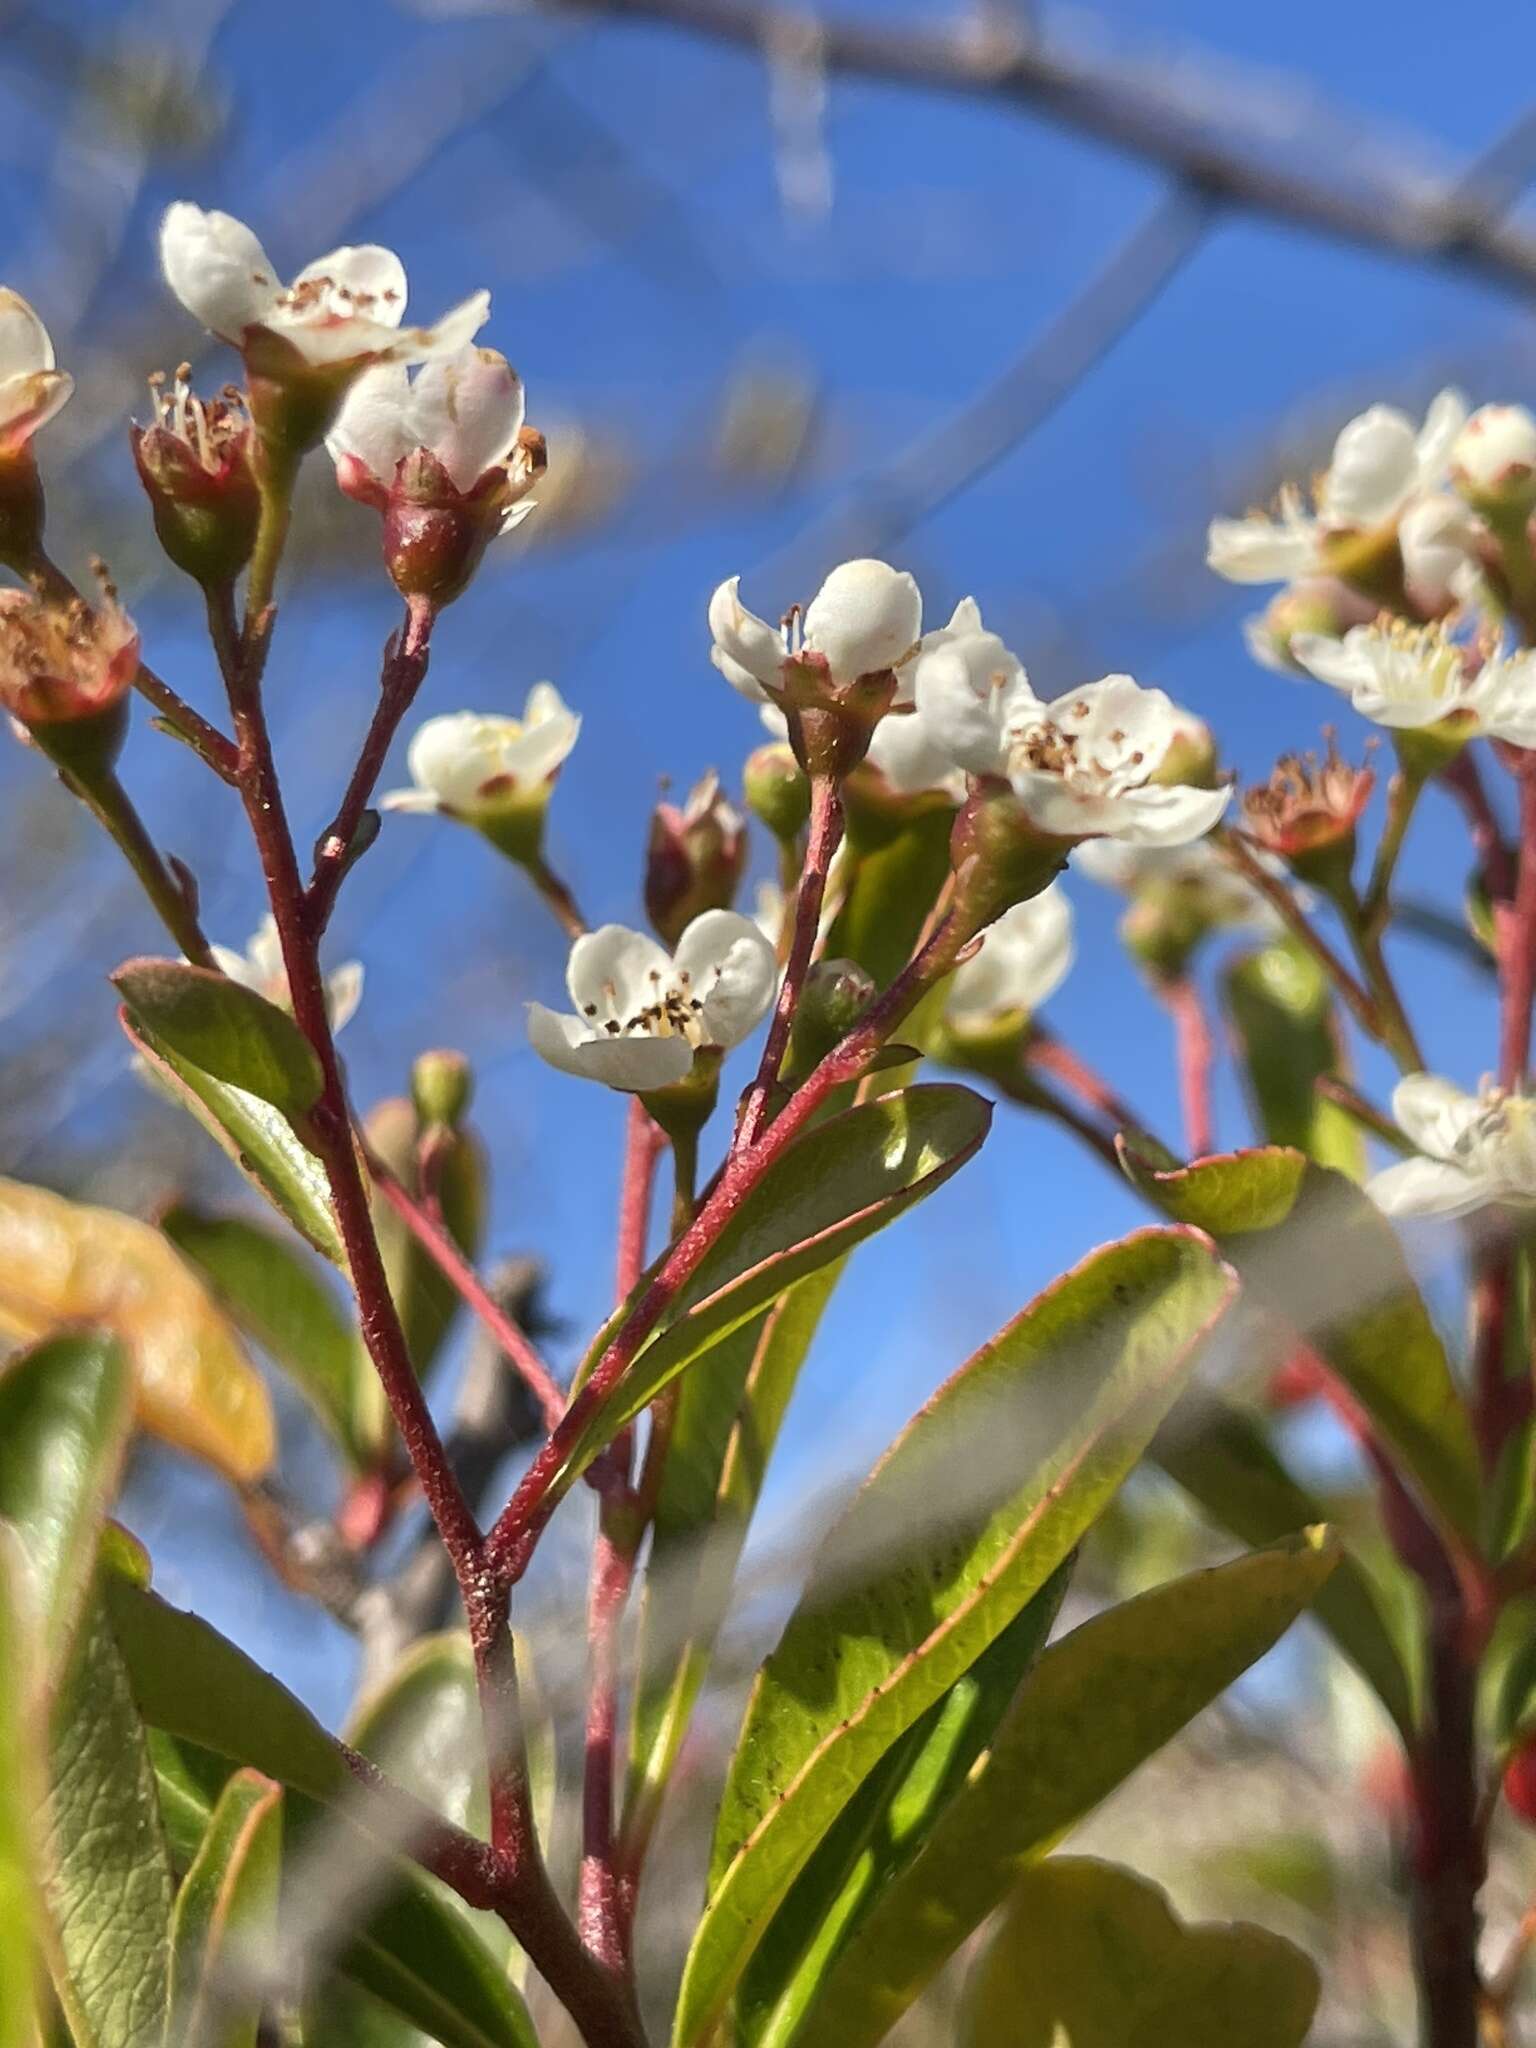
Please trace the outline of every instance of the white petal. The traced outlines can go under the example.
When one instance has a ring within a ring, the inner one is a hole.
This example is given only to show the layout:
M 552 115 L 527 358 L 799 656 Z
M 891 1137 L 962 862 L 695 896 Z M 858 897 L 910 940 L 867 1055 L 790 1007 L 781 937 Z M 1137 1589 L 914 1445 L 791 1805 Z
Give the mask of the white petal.
M 948 641 L 917 659 L 914 678 L 916 715 L 934 747 L 958 767 L 977 775 L 999 774 L 1006 763 L 1008 724 L 1025 719 L 1033 709 L 1043 712 L 1028 685 L 1027 676 L 996 635 L 982 633 Z
M 1419 471 L 1415 432 L 1404 413 L 1393 407 L 1377 404 L 1346 424 L 1336 441 L 1331 466 L 1319 496 L 1319 509 L 1332 525 L 1373 529 L 1393 517 L 1417 482 Z
M 955 636 L 984 631 L 979 603 L 973 596 L 966 596 L 957 603 L 944 630 Z
M 572 1001 L 584 1017 L 591 1009 L 599 1019 L 632 1017 L 655 1000 L 657 991 L 669 985 L 671 962 L 665 951 L 650 936 L 616 924 L 607 924 L 576 939 L 567 964 L 567 985 Z
M 328 284 L 350 301 L 357 314 L 388 328 L 400 326 L 407 300 L 407 281 L 403 264 L 394 252 L 375 244 L 339 247 L 305 266 L 294 281 L 294 289 L 311 284 Z
M 1468 408 L 1462 393 L 1451 386 L 1441 391 L 1431 403 L 1415 443 L 1419 488 L 1432 488 L 1442 482 L 1448 469 L 1456 442 L 1468 420 Z
M 575 747 L 581 728 L 581 717 L 570 711 L 552 685 L 543 683 L 533 686 L 525 708 L 522 733 L 507 749 L 507 765 L 521 784 L 530 785 L 549 781 Z
M 415 784 L 455 808 L 472 802 L 482 783 L 499 771 L 501 737 L 506 722 L 468 711 L 440 716 L 424 722 L 415 732 L 408 747 L 407 762 Z
M 362 372 L 352 384 L 325 444 L 334 461 L 349 455 L 359 461 L 385 486 L 392 482 L 397 464 L 415 445 L 410 418 L 411 394 L 408 372 L 402 364 L 384 361 Z
M 75 380 L 69 373 L 55 370 L 41 370 L 22 376 L 8 379 L 0 384 L 0 447 L 13 449 L 29 439 L 59 411 L 73 393 Z
M 1458 1140 L 1480 1119 L 1486 1106 L 1476 1094 L 1469 1094 L 1442 1077 L 1422 1072 L 1406 1076 L 1396 1084 L 1392 1098 L 1392 1114 L 1399 1127 L 1419 1150 L 1439 1159 L 1450 1159 Z
M 1376 1174 L 1366 1185 L 1366 1193 L 1381 1210 L 1393 1217 L 1419 1216 L 1462 1217 L 1490 1204 L 1496 1197 L 1490 1183 L 1448 1163 L 1418 1157 L 1398 1163 Z
M 54 369 L 55 363 L 54 350 L 46 327 L 31 305 L 18 293 L 9 287 L 0 287 L 0 382 Z
M 1231 789 L 1203 790 L 1180 786 L 1145 786 L 1114 796 L 1075 793 L 1060 775 L 1028 770 L 1014 773 L 1011 784 L 1029 816 L 1042 830 L 1066 838 L 1105 834 L 1139 847 L 1177 847 L 1202 836 L 1218 822 L 1230 799 Z
M 1425 605 L 1436 611 L 1455 595 L 1458 579 L 1470 565 L 1480 570 L 1479 541 L 1481 537 L 1480 523 L 1462 501 L 1443 492 L 1417 499 L 1402 516 L 1398 533 L 1406 579 Z
M 1144 757 L 1147 774 L 1153 772 L 1188 721 L 1162 689 L 1144 688 L 1127 675 L 1116 674 L 1084 686 L 1053 701 L 1044 715 L 1054 727 L 1079 739 L 1090 754 L 1098 742 L 1108 742 L 1113 750 L 1139 751 Z
M 647 1092 L 683 1080 L 692 1065 L 692 1050 L 683 1038 L 634 1035 L 623 1037 L 592 1037 L 581 1019 L 555 1013 L 537 1002 L 528 1004 L 529 1040 L 541 1057 L 561 1071 L 629 1092 Z
M 214 961 L 225 976 L 243 986 L 259 990 L 263 987 L 264 979 L 253 966 L 245 954 L 215 943 L 209 949 Z
M 1074 959 L 1073 918 L 1070 902 L 1058 883 L 1051 883 L 1039 896 L 1012 907 L 984 933 L 980 951 L 956 971 L 946 1003 L 946 1014 L 963 1022 L 978 1022 L 1013 1011 L 1032 1012 L 1042 1004 L 1063 981 Z
M 339 1032 L 356 1013 L 362 998 L 366 970 L 360 962 L 352 961 L 343 963 L 326 977 L 325 987 L 327 1012 L 332 1033 Z
M 411 788 L 383 792 L 379 799 L 379 808 L 385 811 L 426 815 L 437 815 L 442 807 L 438 798 L 433 792 L 423 789 Z
M 471 346 L 454 355 L 431 360 L 419 371 L 412 391 L 411 414 L 413 441 L 435 453 L 459 490 L 468 491 L 488 469 L 508 459 L 525 418 L 522 382 L 498 352 Z
M 1309 525 L 1286 525 L 1258 515 L 1241 519 L 1220 519 L 1209 523 L 1206 562 L 1215 573 L 1241 585 L 1291 581 L 1308 573 L 1317 563 L 1317 538 Z
M 739 577 L 732 577 L 716 587 L 709 604 L 708 621 L 713 642 L 712 661 L 733 687 L 750 696 L 761 695 L 761 685 L 776 686 L 785 654 L 780 634 L 742 604 L 739 597 Z
M 1375 670 L 1356 635 L 1366 629 L 1352 628 L 1343 639 L 1319 633 L 1299 633 L 1292 636 L 1290 646 L 1291 655 L 1311 675 L 1337 689 L 1351 694 L 1357 689 L 1370 684 Z
M 238 344 L 246 327 L 269 320 L 282 286 L 254 231 L 225 212 L 202 210 L 186 201 L 169 206 L 161 226 L 160 254 L 166 280 L 179 300 L 211 333 Z
M 921 598 L 914 578 L 872 558 L 844 563 L 831 572 L 803 616 L 805 645 L 826 656 L 834 682 L 847 682 L 860 675 L 893 667 L 909 653 L 921 636 Z
M 679 976 L 687 974 L 689 990 L 703 1001 L 702 1022 L 709 1043 L 729 1050 L 753 1030 L 773 1002 L 777 981 L 777 962 L 774 949 L 753 920 L 729 910 L 710 910 L 695 918 L 682 933 L 672 962 Z
M 490 294 L 481 288 L 443 314 L 432 326 L 402 328 L 388 351 L 392 357 L 409 363 L 426 362 L 438 357 L 453 357 L 471 342 L 489 317 Z
M 865 758 L 878 769 L 893 791 L 903 796 L 941 789 L 959 802 L 964 796 L 964 779 L 919 717 L 911 713 L 885 716 L 876 727 Z

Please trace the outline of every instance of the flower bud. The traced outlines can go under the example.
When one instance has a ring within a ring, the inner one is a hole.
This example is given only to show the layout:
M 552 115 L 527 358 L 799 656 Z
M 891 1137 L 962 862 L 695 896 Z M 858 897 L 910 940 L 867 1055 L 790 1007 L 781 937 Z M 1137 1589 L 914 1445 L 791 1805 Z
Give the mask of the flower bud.
M 1169 787 L 1184 786 L 1214 790 L 1219 780 L 1216 740 L 1207 725 L 1191 713 L 1180 711 L 1176 729 L 1160 761 L 1146 779 L 1151 784 Z
M 190 391 L 190 366 L 182 364 L 168 397 L 161 374 L 149 380 L 157 417 L 149 428 L 131 427 L 130 442 L 138 473 L 149 500 L 157 538 L 172 563 L 206 588 L 229 584 L 239 575 L 250 558 L 259 521 L 260 499 L 253 467 L 253 429 L 243 393 L 229 385 L 212 401 L 202 402 Z
M 48 604 L 27 591 L 0 591 L 0 701 L 20 726 L 60 766 L 85 776 L 109 767 L 120 749 L 127 725 L 127 693 L 138 666 L 139 639 L 135 627 L 117 602 L 115 589 L 103 579 L 103 601 L 95 610 L 79 598 L 64 605 Z
M 1505 1767 L 1502 1784 L 1504 1799 L 1512 1811 L 1529 1826 L 1536 1827 L 1536 1739 L 1528 1738 L 1519 1745 Z
M 1329 731 L 1326 756 L 1290 754 L 1281 758 L 1267 783 L 1248 790 L 1242 798 L 1240 825 L 1247 837 L 1271 856 L 1285 862 L 1297 876 L 1323 887 L 1348 876 L 1353 870 L 1357 822 L 1371 796 L 1375 779 L 1372 769 L 1352 766 L 1339 755 L 1334 735 Z
M 533 508 L 515 503 L 543 472 L 547 460 L 543 436 L 525 427 L 518 442 L 519 481 L 515 493 L 502 469 L 485 486 L 462 492 L 433 451 L 420 447 L 402 459 L 384 505 L 382 544 L 386 567 L 397 588 L 406 599 L 423 598 L 438 608 L 455 600 L 467 587 L 492 540 L 508 530 Z
M 464 1120 L 473 1094 L 474 1078 L 470 1064 L 463 1054 L 450 1049 L 434 1049 L 421 1053 L 412 1064 L 410 1081 L 412 1102 L 421 1125 L 426 1129 L 437 1127 L 456 1132 Z
M 1176 981 L 1185 973 L 1191 957 L 1201 943 L 1217 926 L 1200 891 L 1174 881 L 1146 883 L 1135 893 L 1121 920 L 1118 932 L 1128 951 L 1148 970 L 1154 981 Z
M 684 929 L 703 911 L 732 907 L 748 856 L 746 834 L 741 814 L 721 793 L 717 775 L 712 770 L 696 784 L 683 808 L 663 802 L 653 812 L 647 849 L 644 894 L 647 917 L 667 946 L 675 948 Z
M 1243 628 L 1250 653 L 1264 666 L 1289 673 L 1302 673 L 1291 652 L 1291 642 L 1297 635 L 1318 635 L 1339 639 L 1352 626 L 1368 622 L 1376 616 L 1376 608 L 1333 577 L 1311 577 L 1296 582 L 1279 591 L 1262 614 L 1250 618 Z
M 796 1006 L 789 1052 L 784 1071 L 785 1079 L 794 1079 L 810 1072 L 857 1023 L 877 992 L 873 976 L 849 958 L 818 961 L 807 974 Z
M 1452 452 L 1452 478 L 1465 500 L 1479 511 L 1529 513 L 1536 504 L 1536 420 L 1526 408 L 1516 405 L 1487 405 L 1474 412 L 1457 438 Z
M 969 935 L 981 931 L 1014 905 L 1039 895 L 1065 866 L 1072 842 L 1040 830 L 1007 783 L 995 777 L 977 777 L 972 790 L 957 816 L 950 843 L 951 863 L 956 882 L 952 912 L 958 929 Z
M 781 844 L 792 844 L 809 819 L 810 786 L 788 743 L 778 742 L 761 746 L 748 758 L 743 771 L 743 793 L 749 809 Z

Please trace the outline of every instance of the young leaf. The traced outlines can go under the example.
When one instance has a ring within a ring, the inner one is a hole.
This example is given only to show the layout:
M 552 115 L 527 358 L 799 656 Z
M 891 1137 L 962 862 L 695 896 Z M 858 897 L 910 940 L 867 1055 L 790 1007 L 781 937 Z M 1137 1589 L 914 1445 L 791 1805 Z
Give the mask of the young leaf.
M 653 1527 L 639 1631 L 626 1826 L 644 1803 L 658 1797 L 674 1766 L 724 1615 L 739 1556 L 791 1394 L 825 1307 L 846 1263 L 839 1261 L 802 1281 L 761 1317 L 742 1326 L 711 1351 L 709 1369 L 683 1377 Z
M 819 1555 L 816 1575 L 754 1687 L 720 1807 L 706 1911 L 686 1964 L 674 2035 L 677 2048 L 692 2048 L 716 2023 L 768 1919 L 854 1789 L 894 1741 L 967 1670 L 1060 1565 L 1132 1468 L 1191 1368 L 1200 1343 L 1232 1299 L 1235 1279 L 1192 1234 L 1148 1230 L 1094 1254 L 1032 1304 L 944 1386 L 887 1454 Z
M 53 1709 L 47 1811 L 43 1850 L 45 1891 L 56 1936 L 53 1963 L 55 1990 L 77 2048 L 162 2048 L 166 2021 L 170 1954 L 171 1872 L 143 1726 L 102 1600 L 93 1599 L 81 1624 L 70 1671 Z M 102 1572 L 97 1584 L 105 1588 L 113 1575 Z
M 12 1358 L 0 1374 L 0 1512 L 14 1527 L 43 1624 L 43 1649 L 49 1668 L 56 1674 L 65 1664 L 89 1590 L 104 1522 L 119 1482 L 131 1420 L 132 1383 L 122 1348 L 106 1335 L 82 1331 L 60 1335 Z
M 213 1079 L 149 1032 L 139 1027 L 124 1013 L 122 1025 L 154 1087 L 192 1115 L 271 1205 L 323 1256 L 345 1271 L 345 1255 L 323 1167 L 296 1135 L 285 1117 L 256 1095 Z
M 136 1418 L 141 1428 L 207 1463 L 238 1484 L 266 1473 L 275 1455 L 275 1426 L 267 1387 L 203 1284 L 157 1229 L 119 1212 L 75 1203 L 42 1189 L 0 1179 L 0 1329 L 34 1339 L 64 1324 L 97 1323 L 119 1337 L 133 1370 Z
M 1320 1981 L 1310 1959 L 1284 1939 L 1248 1923 L 1184 1925 L 1159 1888 L 1121 1868 L 1089 1859 L 1061 1858 L 1040 1865 L 1022 1878 L 1001 1926 L 968 1984 L 958 2048 L 1050 2048 L 1069 2040 L 1073 2048 L 1124 2048 L 1134 2042 L 1178 2044 L 1180 2048 L 1302 2048 L 1318 2003 Z
M 1335 1168 L 1359 1183 L 1366 1169 L 1365 1145 L 1359 1131 L 1345 1110 L 1317 1093 L 1316 1081 L 1341 1069 L 1341 1042 L 1331 987 L 1314 957 L 1289 939 L 1236 959 L 1224 973 L 1225 996 L 1261 1130 L 1272 1143 L 1295 1146 L 1321 1165 Z
M 1475 1550 L 1482 1522 L 1483 1482 L 1470 1424 L 1437 1331 L 1413 1282 L 1394 1231 L 1365 1195 L 1342 1174 L 1314 1165 L 1296 1150 L 1274 1146 L 1207 1159 L 1176 1171 L 1153 1171 L 1123 1148 L 1125 1169 L 1139 1189 L 1175 1219 L 1210 1233 L 1239 1267 L 1249 1298 L 1297 1326 L 1349 1388 L 1450 1530 Z
M 1151 1457 L 1222 1528 L 1253 1546 L 1272 1542 L 1326 1520 L 1325 1509 L 1290 1475 L 1255 1417 L 1203 1394 L 1177 1406 L 1151 1446 Z M 1312 1602 L 1315 1618 L 1369 1683 L 1408 1742 L 1415 1738 L 1412 1684 L 1369 1575 L 1346 1550 Z
M 352 1328 L 333 1295 L 301 1250 L 275 1233 L 243 1218 L 209 1216 L 179 1205 L 160 1216 L 160 1228 L 203 1275 L 223 1307 L 247 1336 L 262 1346 L 307 1398 L 313 1409 L 355 1464 L 359 1455 L 352 1428 L 358 1358 Z
M 37 1812 L 44 1780 L 39 1737 L 39 1710 L 44 1684 L 40 1644 L 35 1641 L 28 1567 L 15 1533 L 0 1521 L 0 2048 L 35 2048 L 38 1963 L 44 1942 L 36 1856 Z
M 1073 1561 L 1069 1559 L 973 1666 L 886 1753 L 832 1826 L 775 1915 L 738 1986 L 735 2015 L 738 2036 L 750 2048 L 788 2048 L 832 1963 L 880 1896 L 911 1859 L 992 1738 L 998 1723 L 1045 1643 L 1065 1595 Z
M 212 969 L 167 959 L 137 958 L 124 963 L 110 977 L 131 1016 L 155 1038 L 211 1078 L 254 1095 L 290 1118 L 302 1118 L 313 1108 L 325 1085 L 318 1056 L 291 1016 L 252 989 Z
M 905 1089 L 858 1105 L 809 1129 L 776 1160 L 729 1221 L 678 1300 L 670 1320 L 647 1346 L 572 1449 L 554 1490 L 564 1491 L 614 1436 L 687 1366 L 803 1278 L 834 1261 L 942 1185 L 978 1149 L 990 1124 L 991 1104 L 954 1083 Z
M 981 1766 L 940 1817 L 913 1859 L 879 1897 L 828 1975 L 797 2048 L 832 2040 L 841 2048 L 875 2048 L 963 1942 L 1005 1901 L 1020 1875 L 1274 1644 L 1325 1581 L 1337 1553 L 1313 1531 L 1306 1536 L 1150 1591 L 1087 1622 L 1045 1652 L 1012 1703 Z
M 242 1770 L 230 1777 L 212 1813 L 198 1851 L 177 1895 L 172 1924 L 170 2015 L 166 2039 L 180 2048 L 256 2048 L 262 2008 L 260 1985 L 275 1940 L 282 1844 L 282 1788 L 256 1771 Z

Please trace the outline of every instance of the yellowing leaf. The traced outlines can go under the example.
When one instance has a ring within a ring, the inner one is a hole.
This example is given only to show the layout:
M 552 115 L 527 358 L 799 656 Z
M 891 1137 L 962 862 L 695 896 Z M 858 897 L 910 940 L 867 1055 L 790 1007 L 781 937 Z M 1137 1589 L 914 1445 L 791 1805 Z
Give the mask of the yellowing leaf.
M 205 1288 L 159 1231 L 116 1211 L 80 1204 L 23 1183 L 0 1179 L 0 1330 L 29 1342 L 66 1325 L 98 1324 L 118 1335 L 132 1363 L 138 1426 L 241 1483 L 267 1472 L 275 1455 L 275 1425 L 267 1387 Z

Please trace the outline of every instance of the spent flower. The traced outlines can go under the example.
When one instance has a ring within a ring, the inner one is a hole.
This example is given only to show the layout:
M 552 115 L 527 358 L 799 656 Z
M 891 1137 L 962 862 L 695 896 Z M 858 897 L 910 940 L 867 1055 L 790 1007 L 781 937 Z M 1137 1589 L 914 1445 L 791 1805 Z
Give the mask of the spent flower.
M 1291 753 L 1281 757 L 1268 781 L 1243 793 L 1239 820 L 1244 833 L 1262 853 L 1304 873 L 1318 862 L 1352 864 L 1357 823 L 1374 789 L 1375 772 L 1367 766 L 1355 767 L 1339 754 L 1334 735 L 1328 731 L 1325 755 Z
M 149 381 L 155 417 L 150 425 L 130 427 L 131 448 L 162 547 L 175 565 L 205 585 L 227 583 L 239 574 L 250 557 L 259 521 L 259 492 L 253 465 L 253 427 L 243 391 L 228 384 L 213 399 L 201 400 L 192 389 L 190 364 L 181 364 L 172 380 L 157 372 Z
M 528 1032 L 535 1051 L 559 1070 L 628 1092 L 647 1093 L 676 1086 L 689 1074 L 697 1050 L 727 1051 L 744 1039 L 764 1017 L 774 998 L 778 967 L 773 947 L 753 920 L 729 910 L 709 910 L 689 924 L 671 954 L 648 935 L 611 923 L 580 937 L 571 949 L 566 979 L 575 1014 L 560 1014 L 536 1002 L 528 1006 Z
M 116 590 L 101 571 L 101 599 L 94 607 L 80 598 L 54 604 L 23 590 L 0 590 L 0 703 L 19 727 L 61 765 L 83 773 L 109 765 L 119 751 L 127 726 L 127 695 L 139 664 L 139 637 L 134 624 L 118 602 Z

